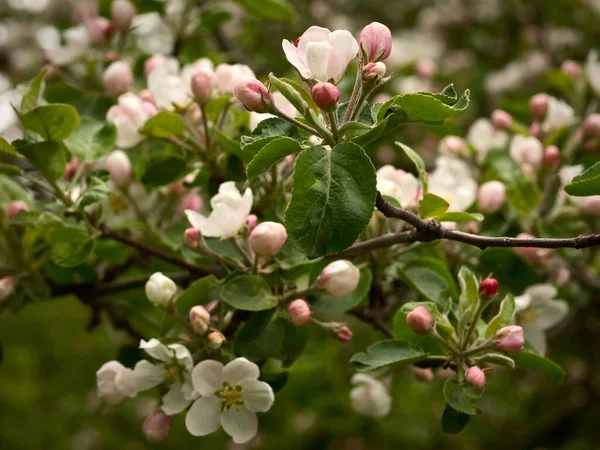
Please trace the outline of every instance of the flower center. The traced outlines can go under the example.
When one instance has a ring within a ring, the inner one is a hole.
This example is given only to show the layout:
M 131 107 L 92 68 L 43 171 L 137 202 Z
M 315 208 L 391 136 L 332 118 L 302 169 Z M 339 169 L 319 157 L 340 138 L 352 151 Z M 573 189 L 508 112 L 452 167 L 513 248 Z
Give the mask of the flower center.
M 520 313 L 520 318 L 522 323 L 525 324 L 530 324 L 535 321 L 535 320 L 539 315 L 539 314 L 536 310 L 531 308 L 528 308 L 521 312 Z
M 226 382 L 224 382 L 221 390 L 216 393 L 217 397 L 222 401 L 222 407 L 223 411 L 227 411 L 234 406 L 243 404 L 242 394 L 242 390 L 241 386 L 237 385 L 233 386 Z
M 181 365 L 180 365 L 175 358 L 174 362 L 164 364 L 165 370 L 165 383 L 170 384 L 177 382 L 184 382 L 184 377 L 183 375 L 184 371 Z

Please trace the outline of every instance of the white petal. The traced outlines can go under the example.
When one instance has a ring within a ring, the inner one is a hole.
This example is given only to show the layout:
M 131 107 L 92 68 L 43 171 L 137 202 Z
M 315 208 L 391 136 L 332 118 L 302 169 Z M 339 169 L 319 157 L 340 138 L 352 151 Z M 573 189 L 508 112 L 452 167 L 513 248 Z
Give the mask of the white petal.
M 329 77 L 328 70 L 329 60 L 332 50 L 331 44 L 324 42 L 310 42 L 306 48 L 306 55 L 307 65 L 311 72 L 314 78 L 320 81 L 325 82 L 329 81 Z
M 301 60 L 306 61 L 305 57 L 306 51 L 306 47 L 309 43 L 314 42 L 327 42 L 331 33 L 329 29 L 317 26 L 311 26 L 306 30 L 300 38 L 298 42 L 298 54 Z
M 158 340 L 153 338 L 148 341 L 141 339 L 139 347 L 144 350 L 152 357 L 161 361 L 169 361 L 173 358 L 173 353 L 164 345 Z
M 244 402 L 244 406 L 251 412 L 266 412 L 271 408 L 274 402 L 274 394 L 271 386 L 264 382 L 256 380 L 245 380 L 240 383 L 242 390 L 242 398 Z
M 515 308 L 516 312 L 519 312 L 524 310 L 528 308 L 531 302 L 531 296 L 526 294 L 523 295 L 515 297 Z
M 234 386 L 239 385 L 241 381 L 248 380 L 257 380 L 260 374 L 258 366 L 245 358 L 237 358 L 225 366 L 221 374 L 221 383 L 226 382 Z
M 569 308 L 568 303 L 562 300 L 554 300 L 546 302 L 544 305 L 541 305 L 535 309 L 536 316 L 534 322 L 535 327 L 544 330 L 551 328 L 563 320 L 567 316 Z
M 179 413 L 185 409 L 190 404 L 190 400 L 186 399 L 183 392 L 182 388 L 182 384 L 177 382 L 173 384 L 168 392 L 163 396 L 161 409 L 168 415 L 174 415 Z
M 192 372 L 192 382 L 195 389 L 203 396 L 208 396 L 214 394 L 217 390 L 221 388 L 222 384 L 220 380 L 223 369 L 223 364 L 214 360 L 204 360 L 196 365 Z
M 207 222 L 208 222 L 207 217 L 195 211 L 191 210 L 186 210 L 185 213 L 189 222 L 193 227 L 201 230 L 204 235 L 206 230 L 208 225 Z
M 212 433 L 218 430 L 220 424 L 221 408 L 221 401 L 215 396 L 208 396 L 206 397 L 202 397 L 195 401 L 192 405 L 186 416 L 185 422 L 188 432 L 194 436 L 204 436 Z
M 179 344 L 172 344 L 167 347 L 175 352 L 175 356 L 179 363 L 183 365 L 187 370 L 192 370 L 193 366 L 193 360 L 190 352 L 186 346 Z
M 312 74 L 306 65 L 303 63 L 298 55 L 298 51 L 294 44 L 287 40 L 283 40 L 282 45 L 286 58 L 290 64 L 291 64 L 297 69 L 303 79 L 308 79 L 312 78 Z
M 545 332 L 542 329 L 534 327 L 524 327 L 524 336 L 526 340 L 540 355 L 545 356 L 547 348 L 547 344 Z
M 329 38 L 332 48 L 329 59 L 327 73 L 328 71 L 328 77 L 337 80 L 345 73 L 350 62 L 357 55 L 359 47 L 356 40 L 348 30 L 337 30 L 330 34 Z
M 252 439 L 256 434 L 258 430 L 258 421 L 255 413 L 249 411 L 243 406 L 239 408 L 233 407 L 228 410 L 221 413 L 220 421 L 222 426 L 226 433 L 230 435 L 233 439 L 234 443 L 242 444 Z
M 524 292 L 532 297 L 532 306 L 539 302 L 544 302 L 551 299 L 555 298 L 557 294 L 557 288 L 550 284 L 539 284 L 528 287 Z
M 133 372 L 134 380 L 137 391 L 142 391 L 150 389 L 162 383 L 165 378 L 165 368 L 161 365 L 155 365 L 145 360 L 137 362 Z
M 250 214 L 252 208 L 253 202 L 253 193 L 251 189 L 247 188 L 244 192 L 241 203 L 240 203 L 236 212 L 238 217 L 242 219 L 245 222 L 246 217 Z
M 598 61 L 598 52 L 595 50 L 591 50 L 588 56 L 586 67 L 586 72 L 588 80 L 593 90 L 595 91 L 596 95 L 600 96 L 600 64 Z

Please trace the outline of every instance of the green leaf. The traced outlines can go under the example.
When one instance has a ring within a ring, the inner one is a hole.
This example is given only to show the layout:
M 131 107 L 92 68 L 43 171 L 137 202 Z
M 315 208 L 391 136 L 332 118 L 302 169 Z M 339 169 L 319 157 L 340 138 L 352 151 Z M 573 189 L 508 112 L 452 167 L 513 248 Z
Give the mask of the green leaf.
M 182 316 L 187 317 L 191 308 L 197 305 L 205 305 L 215 299 L 213 292 L 220 282 L 212 275 L 195 280 L 182 294 L 177 297 L 175 304 L 176 309 Z
M 493 353 L 488 353 L 481 356 L 472 358 L 475 364 L 479 366 L 489 363 L 504 366 L 515 370 L 515 361 L 510 357 L 504 354 L 492 352 Z
M 505 185 L 507 190 L 507 197 L 510 203 L 520 215 L 527 216 L 534 214 L 540 201 L 541 197 L 539 189 L 527 176 L 523 174 L 519 168 L 506 151 L 498 149 L 488 151 L 486 160 L 492 167 Z
M 250 136 L 242 136 L 241 141 L 241 149 L 245 152 L 256 153 L 266 145 L 273 140 L 282 137 L 289 137 L 298 141 L 301 142 L 302 140 L 297 128 L 290 123 L 280 118 L 270 118 L 260 122 Z
M 161 112 L 147 120 L 140 132 L 149 136 L 166 139 L 183 135 L 186 128 L 185 123 L 182 117 L 174 112 L 166 111 L 161 111 Z
M 467 424 L 470 418 L 470 415 L 464 413 L 456 410 L 450 406 L 451 405 L 446 404 L 442 417 L 442 429 L 444 433 L 453 435 L 461 432 Z
M 411 364 L 426 359 L 429 354 L 424 352 L 421 348 L 412 346 L 409 342 L 402 340 L 384 340 L 371 345 L 365 352 L 357 353 L 351 358 L 350 363 L 359 371 L 371 371 L 394 364 Z
M 109 187 L 106 182 L 101 179 L 94 176 L 89 179 L 87 184 L 87 188 L 85 192 L 80 198 L 77 203 L 77 208 L 82 209 L 92 204 L 102 201 L 106 199 L 110 196 L 111 191 Z
M 425 219 L 439 216 L 445 213 L 449 206 L 448 202 L 443 199 L 442 198 L 430 193 L 426 193 L 419 204 L 419 214 L 421 218 Z
M 527 351 L 521 351 L 523 352 L 511 353 L 510 355 L 518 367 L 527 368 L 546 374 L 556 382 L 558 383 L 562 383 L 566 374 L 564 370 L 561 367 L 551 360 L 533 352 Z
M 478 292 L 479 286 L 478 280 L 469 268 L 465 266 L 462 266 L 459 271 L 458 277 L 461 292 L 459 297 L 458 308 L 459 317 L 477 310 L 480 301 Z
M 372 279 L 372 275 L 371 270 L 367 268 L 360 269 L 360 279 L 357 287 L 355 291 L 348 295 L 340 298 L 327 295 L 318 295 L 315 301 L 311 302 L 311 311 L 318 313 L 335 313 L 344 312 L 357 306 L 369 295 Z
M 371 131 L 372 130 L 371 126 L 359 122 L 353 121 L 342 124 L 338 131 L 341 140 L 352 140 L 357 138 Z
M 42 104 L 43 100 L 43 96 L 45 91 L 45 78 L 47 72 L 43 71 L 37 75 L 26 88 L 26 92 L 24 92 L 20 107 L 20 112 L 24 114 L 29 112 Z
M 248 165 L 246 170 L 248 181 L 249 183 L 266 171 L 272 166 L 287 156 L 295 153 L 299 153 L 302 149 L 298 141 L 287 137 L 281 137 L 271 141 L 259 151 Z
M 436 218 L 441 222 L 458 222 L 456 223 L 474 221 L 479 222 L 483 220 L 484 216 L 478 213 L 454 212 L 446 212 Z
M 60 143 L 51 141 L 30 144 L 20 147 L 18 151 L 26 157 L 32 165 L 36 168 L 47 178 L 52 181 L 55 181 L 63 175 L 66 167 L 66 156 L 64 146 Z
M 4 137 L 0 136 L 0 152 L 11 156 L 15 156 L 17 153 L 16 149 L 7 141 Z
M 395 142 L 395 145 L 399 146 L 411 160 L 415 164 L 418 174 L 423 186 L 424 193 L 428 193 L 428 174 L 424 162 L 418 153 L 406 145 L 400 142 Z
M 65 140 L 65 144 L 68 150 L 75 156 L 85 162 L 94 162 L 106 155 L 114 148 L 116 140 L 116 128 L 113 124 L 100 121 L 90 117 L 82 117 L 79 127 Z
M 94 248 L 94 242 L 84 230 L 73 227 L 62 226 L 51 229 L 45 239 L 51 248 L 50 255 L 53 262 L 60 267 L 74 267 L 83 263 Z
M 514 298 L 512 294 L 508 293 L 502 301 L 500 307 L 498 314 L 490 321 L 486 329 L 485 333 L 485 337 L 488 338 L 495 334 L 497 330 L 509 325 L 512 323 L 513 318 L 515 311 L 515 302 Z
M 320 124 L 324 127 L 317 113 L 313 108 L 314 102 L 311 102 L 312 99 L 308 100 L 306 95 L 306 91 L 296 83 L 290 81 L 282 78 L 277 78 L 271 72 L 269 79 L 271 83 L 298 111 L 310 124 Z
M 271 288 L 268 282 L 260 276 L 250 275 L 241 275 L 227 281 L 220 291 L 220 297 L 224 302 L 237 309 L 251 311 L 259 311 L 274 308 L 278 303 L 277 298 L 272 295 Z
M 569 194 L 575 196 L 583 196 L 600 195 L 600 162 L 596 162 L 594 165 L 587 169 L 582 173 L 573 178 L 570 184 L 566 185 L 564 189 Z
M 317 257 L 338 252 L 352 245 L 371 218 L 375 204 L 376 190 L 376 181 L 375 170 L 371 161 L 362 148 L 352 143 L 337 144 L 332 150 L 319 146 L 315 146 L 300 153 L 296 159 L 293 180 L 292 199 L 286 212 L 286 224 L 289 234 L 296 246 L 310 258 Z
M 478 414 L 481 411 L 474 400 L 469 394 L 469 390 L 471 387 L 459 383 L 457 379 L 451 378 L 444 383 L 443 392 L 444 397 L 447 403 L 455 410 L 470 415 Z
M 236 156 L 246 163 L 251 160 L 251 155 L 247 152 L 242 151 L 240 144 L 240 142 L 228 136 L 217 129 L 214 129 L 214 134 L 221 149 L 228 153 Z
M 234 351 L 236 355 L 245 357 L 252 361 L 258 361 L 273 357 L 279 356 L 284 339 L 285 329 L 282 321 L 272 320 L 275 314 L 275 309 L 265 311 L 260 311 L 253 315 L 252 318 L 241 327 L 235 338 L 234 345 Z
M 79 125 L 80 121 L 77 111 L 73 106 L 65 104 L 48 104 L 50 105 L 39 106 L 25 114 L 19 116 L 20 121 L 25 129 L 36 133 L 46 140 L 59 142 L 67 138 Z
M 167 185 L 180 179 L 192 170 L 188 166 L 186 161 L 179 155 L 172 153 L 160 153 L 152 156 L 149 161 L 148 160 L 142 180 L 147 190 L 157 187 Z
M 23 174 L 22 170 L 18 167 L 14 165 L 8 164 L 0 164 L 0 173 L 10 176 L 20 176 Z
M 283 324 L 285 332 L 282 347 L 283 364 L 286 368 L 291 366 L 295 361 L 303 352 L 306 346 L 308 339 L 308 327 L 298 327 L 294 325 L 288 320 L 281 318 L 277 319 Z
M 405 122 L 405 114 L 398 106 L 390 109 L 389 114 L 381 121 L 371 126 L 370 130 L 366 133 L 362 133 L 352 139 L 352 142 L 362 146 L 366 146 L 384 137 L 392 132 Z
M 258 17 L 266 19 L 276 20 L 295 21 L 295 14 L 293 9 L 289 3 L 283 0 L 234 0 L 245 8 L 247 12 Z

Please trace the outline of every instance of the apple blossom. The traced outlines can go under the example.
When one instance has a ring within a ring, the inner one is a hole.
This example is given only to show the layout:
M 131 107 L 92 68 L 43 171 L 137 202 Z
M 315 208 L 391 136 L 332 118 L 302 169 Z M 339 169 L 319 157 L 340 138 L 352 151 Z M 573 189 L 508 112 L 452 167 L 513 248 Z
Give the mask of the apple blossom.
M 578 78 L 580 77 L 582 73 L 582 69 L 580 65 L 576 62 L 572 60 L 569 59 L 562 62 L 561 66 L 561 70 L 568 75 L 573 78 Z
M 10 202 L 7 207 L 7 216 L 9 220 L 11 220 L 15 218 L 19 213 L 19 212 L 24 211 L 26 212 L 30 210 L 30 209 L 26 202 L 25 202 L 21 200 L 16 200 Z
M 130 28 L 135 15 L 136 15 L 136 7 L 131 1 L 127 0 L 113 0 L 111 7 L 111 16 L 114 27 L 122 31 L 128 31 Z
M 340 92 L 338 88 L 333 84 L 328 82 L 318 82 L 313 86 L 311 91 L 312 97 L 318 107 L 326 111 L 328 111 L 335 107 L 340 97 Z
M 133 74 L 129 64 L 123 61 L 115 61 L 105 70 L 102 76 L 102 83 L 105 90 L 109 95 L 117 96 L 125 93 L 132 87 L 134 80 Z
M 297 45 L 285 39 L 282 44 L 287 60 L 298 70 L 303 79 L 315 79 L 319 81 L 337 83 L 346 71 L 350 62 L 357 55 L 359 48 L 357 41 L 348 30 L 337 30 L 332 32 L 328 29 L 316 26 L 310 26 L 298 40 Z
M 173 110 L 177 108 L 185 108 L 192 102 L 191 79 L 187 80 L 183 77 L 179 67 L 179 63 L 174 58 L 168 58 L 163 64 L 159 65 L 149 72 L 147 82 L 148 88 L 154 97 L 156 105 L 159 109 Z
M 440 156 L 436 160 L 436 169 L 429 176 L 429 188 L 430 192 L 443 198 L 449 203 L 448 211 L 465 211 L 475 200 L 477 196 L 478 185 L 471 173 L 471 169 L 468 164 L 460 159 L 453 157 Z
M 591 136 L 596 136 L 594 137 L 600 136 L 600 113 L 595 113 L 588 116 L 585 120 L 583 124 L 583 130 L 586 135 Z
M 534 169 L 539 168 L 543 160 L 544 152 L 543 144 L 535 137 L 527 137 L 520 135 L 515 135 L 511 142 L 509 151 L 512 158 L 519 166 L 525 163 L 531 165 Z
M 209 101 L 216 86 L 216 75 L 212 70 L 200 69 L 193 76 L 191 82 L 191 88 L 196 100 L 201 104 L 203 104 Z
M 240 444 L 247 442 L 256 435 L 258 428 L 257 412 L 267 412 L 274 403 L 274 396 L 272 388 L 266 383 L 258 380 L 260 374 L 258 366 L 244 358 L 237 358 L 225 365 L 215 360 L 204 360 L 197 364 L 192 371 L 192 382 L 195 389 L 201 396 L 192 405 L 185 418 L 186 427 L 193 436 L 203 436 L 216 432 L 221 425 L 225 432 L 232 437 L 235 443 Z
M 343 297 L 355 291 L 358 285 L 360 278 L 360 272 L 358 268 L 348 260 L 338 260 L 327 265 L 321 273 L 317 281 L 318 286 L 326 290 L 327 294 L 337 297 Z
M 245 76 L 255 78 L 255 75 L 251 68 L 246 65 L 240 64 L 228 65 L 230 64 L 219 64 L 215 70 L 217 91 L 222 94 L 233 93 L 234 89 L 241 79 Z
M 478 195 L 477 199 L 479 210 L 487 214 L 492 214 L 500 210 L 506 199 L 506 187 L 501 181 L 490 181 L 483 184 L 479 187 Z
M 523 350 L 525 340 L 522 327 L 514 325 L 504 327 L 497 331 L 495 336 L 496 348 L 498 350 L 506 352 L 519 352 Z
M 151 413 L 146 419 L 143 424 L 142 431 L 149 442 L 159 442 L 165 440 L 169 435 L 171 431 L 174 416 L 167 415 L 160 409 Z
M 190 309 L 189 316 L 190 324 L 195 333 L 200 335 L 204 335 L 208 330 L 210 326 L 211 320 L 210 314 L 205 307 L 200 305 L 196 305 Z
M 561 157 L 560 156 L 560 151 L 558 147 L 554 145 L 550 145 L 544 150 L 543 163 L 548 167 L 555 167 L 559 165 Z
M 406 321 L 408 325 L 415 333 L 420 334 L 428 334 L 432 330 L 434 326 L 434 322 L 433 318 L 431 314 L 427 309 L 422 306 L 418 306 L 409 313 L 407 314 Z
M 352 409 L 359 414 L 375 418 L 381 418 L 386 416 L 391 412 L 392 399 L 385 384 L 376 378 L 367 374 L 360 373 L 352 376 L 351 383 L 354 387 L 350 390 L 350 398 Z
M 549 104 L 549 95 L 544 93 L 540 93 L 535 95 L 530 98 L 529 103 L 529 108 L 531 115 L 535 118 L 541 118 L 546 116 L 548 110 Z
M 572 107 L 562 100 L 557 99 L 551 96 L 548 96 L 548 109 L 544 120 L 541 125 L 544 132 L 549 132 L 570 126 L 575 122 L 575 113 Z
M 513 117 L 505 111 L 501 110 L 495 110 L 492 114 L 492 122 L 494 126 L 498 129 L 504 130 L 508 130 L 512 125 L 514 121 Z
M 368 80 L 380 79 L 384 77 L 386 73 L 387 68 L 383 62 L 378 62 L 374 63 L 370 63 L 364 66 L 362 74 L 363 74 L 363 79 Z
M 128 157 L 122 150 L 117 150 L 110 153 L 107 157 L 105 163 L 106 170 L 109 172 L 111 179 L 116 186 L 120 187 L 124 187 L 128 186 L 132 178 L 132 167 Z
M 116 405 L 126 398 L 129 397 L 133 398 L 137 395 L 137 391 L 133 386 L 132 382 L 133 372 L 117 361 L 110 361 L 101 366 L 96 373 L 97 387 L 98 396 L 111 405 Z
M 4 277 L 0 278 L 0 304 L 6 300 L 10 297 L 15 293 L 15 282 L 13 277 L 9 276 Z
M 476 366 L 472 366 L 466 371 L 465 376 L 465 381 L 473 386 L 477 390 L 482 390 L 485 386 L 486 381 L 486 377 L 484 371 L 480 369 L 480 368 Z
M 214 350 L 218 350 L 226 340 L 225 336 L 220 332 L 218 331 L 213 331 L 206 336 L 206 343 L 209 349 Z
M 297 326 L 301 326 L 307 324 L 310 320 L 311 316 L 311 312 L 310 307 L 306 301 L 302 299 L 296 299 L 289 304 L 288 308 L 288 312 L 291 320 L 293 324 Z
M 467 143 L 461 137 L 457 136 L 450 135 L 442 138 L 439 143 L 438 148 L 440 155 L 445 156 L 464 156 L 468 155 L 469 151 Z
M 392 35 L 390 29 L 386 26 L 378 22 L 373 22 L 363 28 L 360 34 L 359 41 L 360 46 L 367 56 L 367 62 L 374 62 L 386 60 L 389 56 L 392 50 Z
M 277 255 L 287 240 L 287 232 L 285 228 L 282 224 L 273 222 L 263 222 L 256 226 L 252 231 L 248 239 L 248 243 L 251 250 L 258 255 L 263 256 L 273 256 Z
M 188 219 L 194 228 L 200 229 L 203 235 L 207 237 L 219 237 L 223 239 L 235 236 L 245 225 L 247 216 L 248 216 L 252 207 L 253 195 L 250 189 L 245 190 L 243 196 L 236 187 L 234 182 L 230 181 L 220 185 L 218 194 L 213 197 L 210 202 L 212 211 L 208 217 L 194 211 L 189 210 L 185 211 Z
M 194 228 L 187 228 L 184 232 L 184 241 L 189 247 L 193 248 L 197 248 L 202 238 L 202 233 L 200 229 Z
M 498 281 L 493 278 L 487 278 L 482 280 L 479 286 L 479 293 L 483 294 L 488 297 L 491 297 L 497 294 L 498 288 Z
M 484 159 L 488 151 L 494 149 L 500 149 L 505 148 L 509 140 L 509 135 L 503 130 L 497 130 L 490 121 L 481 117 L 473 123 L 469 129 L 466 139 L 477 152 L 479 160 Z
M 153 70 L 161 66 L 167 62 L 168 58 L 161 54 L 155 54 L 145 60 L 144 65 L 144 71 L 146 78 L 148 77 Z
M 177 290 L 177 287 L 173 281 L 159 272 L 157 272 L 151 275 L 145 286 L 145 292 L 147 297 L 154 305 L 165 308 L 171 306 Z
M 247 110 L 262 113 L 268 112 L 273 103 L 273 100 L 268 90 L 263 83 L 253 77 L 245 76 L 239 80 L 234 89 L 234 94 Z
M 412 174 L 399 169 L 395 169 L 392 165 L 385 165 L 378 169 L 376 173 L 377 179 L 377 189 L 382 195 L 389 196 L 397 200 L 403 208 L 410 208 L 416 206 L 418 200 L 419 188 L 419 182 L 416 177 Z
M 157 114 L 157 110 L 155 106 L 132 93 L 127 93 L 120 96 L 118 100 L 118 105 L 114 105 L 108 110 L 106 118 L 116 126 L 117 132 L 117 138 L 116 143 L 119 148 L 132 148 L 141 142 L 146 138 L 139 131 L 143 126 L 147 120 Z

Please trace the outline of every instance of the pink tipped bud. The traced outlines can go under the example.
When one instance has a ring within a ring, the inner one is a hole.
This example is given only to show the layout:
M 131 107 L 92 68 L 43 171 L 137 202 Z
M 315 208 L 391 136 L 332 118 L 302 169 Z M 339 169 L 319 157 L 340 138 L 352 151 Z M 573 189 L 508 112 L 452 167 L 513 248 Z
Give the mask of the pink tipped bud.
M 258 255 L 263 256 L 273 256 L 277 255 L 287 240 L 287 232 L 285 228 L 282 224 L 273 222 L 263 222 L 255 227 L 252 231 L 248 240 L 249 246 L 252 251 Z
M 129 158 L 123 151 L 118 150 L 110 153 L 107 158 L 105 164 L 106 169 L 109 173 L 111 179 L 116 186 L 121 187 L 127 186 L 131 182 L 132 176 L 132 167 Z
M 203 201 L 201 197 L 197 194 L 193 192 L 189 192 L 182 198 L 180 202 L 178 207 L 179 211 L 183 213 L 184 211 L 189 210 L 200 212 L 203 208 Z
M 552 168 L 558 166 L 560 162 L 560 151 L 556 145 L 552 145 L 547 147 L 544 151 L 543 160 L 545 166 Z
M 409 313 L 406 318 L 406 322 L 411 329 L 418 334 L 428 334 L 432 329 L 434 325 L 434 321 L 432 316 L 426 308 L 419 306 Z
M 522 327 L 513 325 L 504 327 L 497 331 L 495 338 L 496 345 L 496 349 L 506 352 L 518 352 L 523 351 L 525 340 Z
M 202 233 L 200 229 L 196 228 L 187 228 L 184 232 L 184 242 L 191 248 L 197 248 L 202 238 Z
M 432 369 L 428 368 L 420 368 L 415 366 L 411 366 L 411 369 L 416 378 L 421 381 L 427 382 L 429 383 L 434 381 L 434 375 Z
M 600 215 L 600 195 L 595 195 L 593 196 L 585 197 L 580 201 L 579 206 L 579 212 L 585 215 L 596 216 Z
M 102 76 L 102 84 L 105 90 L 109 95 L 116 96 L 126 93 L 133 85 L 134 79 L 132 71 L 129 65 L 122 61 L 116 61 L 111 64 L 108 67 L 104 72 Z
M 424 79 L 429 79 L 436 75 L 437 70 L 437 66 L 433 60 L 429 59 L 423 59 L 418 61 L 415 68 L 415 72 L 418 77 Z
M 530 98 L 529 102 L 529 106 L 530 112 L 534 118 L 542 118 L 546 115 L 548 108 L 549 101 L 548 99 L 548 95 L 544 93 L 540 93 L 535 95 Z
M 328 82 L 319 82 L 313 86 L 311 93 L 312 93 L 312 97 L 318 107 L 326 111 L 332 109 L 336 105 L 339 100 L 340 96 L 340 92 L 338 88 L 333 84 Z
M 561 70 L 565 73 L 571 77 L 575 79 L 580 77 L 582 73 L 582 69 L 580 65 L 576 62 L 572 60 L 566 60 L 562 63 L 561 68 Z
M 304 325 L 310 321 L 311 316 L 311 312 L 310 308 L 308 304 L 305 300 L 301 299 L 297 299 L 292 301 L 288 307 L 288 312 L 291 320 L 294 325 L 299 326 Z
M 147 78 L 151 72 L 155 69 L 165 64 L 166 60 L 165 56 L 161 54 L 156 54 L 145 60 L 144 65 L 144 73 Z
M 541 129 L 539 124 L 537 123 L 533 123 L 529 128 L 529 133 L 532 134 L 530 135 L 539 139 L 541 138 Z
M 352 331 L 347 325 L 344 324 L 336 328 L 335 333 L 336 331 L 336 339 L 337 339 L 342 342 L 347 342 L 351 340 L 353 336 L 353 332 Z
M 209 311 L 203 306 L 198 305 L 191 308 L 189 314 L 190 325 L 196 334 L 203 335 L 208 331 L 210 324 L 211 319 Z
M 13 201 L 8 204 L 7 211 L 7 216 L 9 220 L 13 219 L 17 216 L 20 211 L 25 211 L 25 212 L 29 211 L 29 207 L 24 201 L 18 200 L 17 201 Z
M 484 387 L 486 382 L 486 378 L 485 374 L 483 370 L 476 366 L 472 366 L 467 370 L 465 374 L 465 378 L 466 382 L 470 384 L 477 390 L 482 390 Z
M 368 80 L 382 79 L 386 74 L 387 68 L 383 62 L 376 62 L 372 63 L 369 63 L 363 67 L 363 79 Z
M 501 209 L 506 199 L 506 187 L 501 181 L 490 181 L 481 185 L 478 192 L 478 204 L 480 211 L 489 214 L 495 213 Z
M 468 148 L 466 142 L 461 138 L 457 136 L 449 135 L 451 136 L 446 136 L 440 140 L 439 147 L 439 151 L 441 155 L 448 156 L 459 156 L 468 154 Z
M 498 290 L 498 281 L 493 278 L 487 278 L 482 280 L 479 286 L 479 293 L 489 297 L 495 296 Z
M 255 214 L 251 214 L 246 217 L 245 222 L 246 227 L 250 230 L 252 230 L 256 227 L 258 219 L 256 215 Z
M 0 303 L 4 302 L 7 299 L 12 295 L 13 295 L 15 291 L 15 287 L 14 278 L 10 276 L 0 278 Z
M 317 282 L 318 286 L 326 290 L 327 293 L 336 297 L 343 297 L 355 291 L 358 285 L 360 278 L 360 272 L 358 268 L 348 260 L 338 260 L 327 265 L 323 270 Z
M 273 100 L 265 85 L 258 80 L 250 76 L 243 76 L 234 88 L 234 93 L 247 110 L 262 113 L 268 112 L 273 102 Z
M 136 14 L 136 7 L 131 1 L 127 0 L 113 0 L 111 8 L 111 16 L 114 27 L 122 31 L 127 31 L 130 29 L 132 21 Z
M 512 125 L 514 121 L 513 117 L 508 113 L 502 110 L 495 110 L 492 114 L 492 124 L 498 129 L 504 130 L 508 130 Z
M 212 70 L 204 69 L 199 69 L 192 78 L 191 83 L 191 89 L 197 101 L 201 104 L 207 103 L 210 99 L 216 86 L 216 75 Z
M 86 21 L 86 25 L 91 39 L 93 43 L 102 43 L 109 39 L 113 31 L 113 26 L 109 20 L 101 16 L 97 16 Z
M 600 113 L 594 113 L 587 117 L 584 122 L 583 126 L 583 130 L 586 135 L 591 136 L 596 136 L 596 137 L 600 136 Z
M 82 162 L 79 158 L 75 157 L 73 157 L 71 161 L 66 165 L 65 172 L 63 176 L 63 179 L 68 182 L 71 182 L 80 166 L 81 166 Z
M 378 22 L 372 22 L 361 31 L 359 39 L 360 46 L 366 54 L 368 62 L 375 62 L 384 60 L 388 58 L 392 49 L 392 35 L 390 29 L 386 26 Z
M 219 349 L 226 340 L 224 335 L 220 332 L 218 331 L 214 331 L 210 333 L 209 333 L 206 338 L 206 343 L 209 349 L 214 350 L 215 350 Z
M 166 415 L 163 411 L 159 409 L 151 413 L 144 422 L 142 430 L 149 442 L 159 442 L 165 440 L 170 434 L 174 417 Z
M 537 260 L 538 255 L 537 248 L 531 247 L 513 247 L 513 252 L 518 255 L 530 262 Z M 517 238 L 522 239 L 531 239 L 535 237 L 527 233 L 521 233 L 517 235 Z

